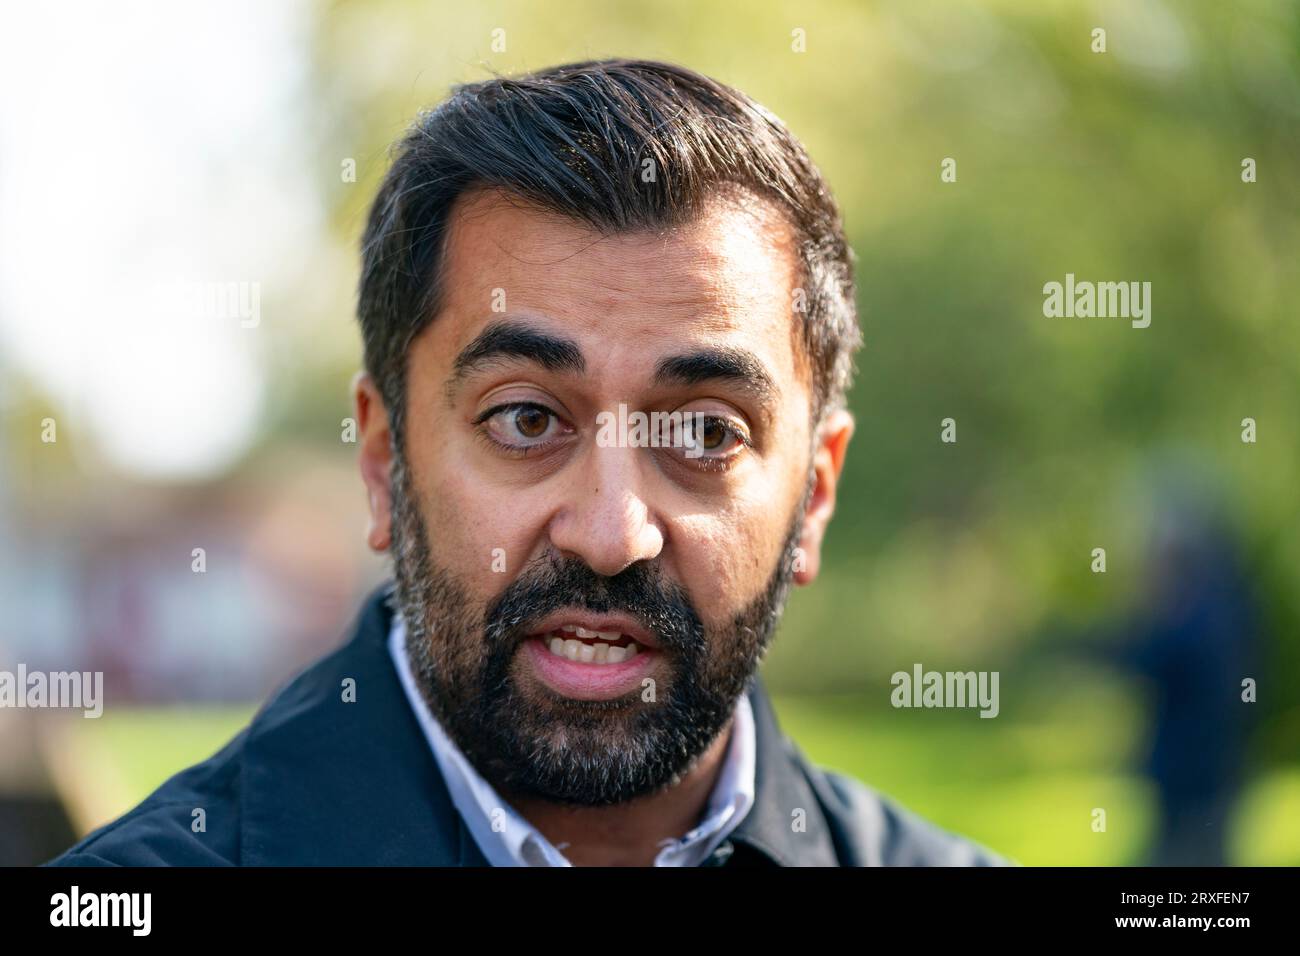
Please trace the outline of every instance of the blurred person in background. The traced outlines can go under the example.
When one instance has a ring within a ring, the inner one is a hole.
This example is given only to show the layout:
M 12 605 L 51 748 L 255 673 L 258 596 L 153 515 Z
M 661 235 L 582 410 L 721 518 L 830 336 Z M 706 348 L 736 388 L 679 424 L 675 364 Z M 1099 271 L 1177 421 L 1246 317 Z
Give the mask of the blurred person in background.
M 1237 542 L 1229 527 L 1208 505 L 1179 500 L 1172 495 L 1159 509 L 1150 543 L 1151 582 L 1143 606 L 1116 652 L 1116 661 L 1149 682 L 1151 697 L 1150 747 L 1144 767 L 1158 790 L 1160 825 L 1150 862 L 1155 865 L 1224 865 L 1229 814 L 1241 790 L 1255 704 L 1245 701 L 1244 680 L 1258 681 L 1259 615 Z

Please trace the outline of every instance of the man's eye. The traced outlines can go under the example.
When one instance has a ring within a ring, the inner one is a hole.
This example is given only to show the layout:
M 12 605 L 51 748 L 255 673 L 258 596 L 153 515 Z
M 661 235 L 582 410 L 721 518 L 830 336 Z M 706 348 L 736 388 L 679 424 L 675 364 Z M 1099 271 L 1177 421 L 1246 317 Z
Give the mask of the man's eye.
M 706 416 L 698 419 L 693 415 L 687 415 L 683 421 L 681 431 L 674 435 L 673 445 L 681 448 L 686 458 L 719 460 L 729 458 L 741 447 L 750 445 L 745 430 L 724 417 Z
M 562 429 L 561 421 L 549 408 L 531 403 L 514 403 L 490 409 L 478 418 L 478 422 L 485 430 L 488 436 L 497 443 L 514 448 L 525 448 L 544 443 L 548 439 L 556 436 Z
M 702 447 L 707 451 L 728 451 L 736 444 L 740 443 L 739 435 L 722 419 L 716 418 L 706 418 L 700 439 Z

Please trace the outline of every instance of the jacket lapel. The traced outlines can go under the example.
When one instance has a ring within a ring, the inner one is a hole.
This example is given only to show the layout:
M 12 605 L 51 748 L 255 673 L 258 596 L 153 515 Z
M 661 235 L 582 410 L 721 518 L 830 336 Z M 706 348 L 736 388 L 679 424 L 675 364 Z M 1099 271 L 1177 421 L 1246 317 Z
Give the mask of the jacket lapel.
M 404 695 L 384 642 L 392 617 L 390 585 L 373 594 L 361 612 L 351 641 L 300 675 L 254 719 L 245 748 L 241 786 L 243 827 L 241 849 L 242 862 L 255 865 L 415 865 L 448 866 L 485 864 L 459 816 Z M 355 702 L 344 702 L 344 681 L 355 680 Z
M 756 738 L 755 801 L 749 812 L 727 839 L 737 849 L 723 865 L 764 864 L 783 866 L 839 866 L 829 827 L 820 803 L 805 775 L 806 763 L 802 755 L 780 728 L 761 678 L 756 674 L 751 680 L 748 694 L 754 713 Z

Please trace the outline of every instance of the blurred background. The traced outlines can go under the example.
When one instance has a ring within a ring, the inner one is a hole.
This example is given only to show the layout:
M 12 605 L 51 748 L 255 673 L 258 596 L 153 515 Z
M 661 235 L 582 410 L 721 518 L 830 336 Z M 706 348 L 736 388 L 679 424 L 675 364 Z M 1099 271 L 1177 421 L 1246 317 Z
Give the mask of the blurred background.
M 362 597 L 388 572 L 364 547 L 365 501 L 344 427 L 360 346 L 353 318 L 358 236 L 393 140 L 453 83 L 612 54 L 674 60 L 744 89 L 774 111 L 803 139 L 838 193 L 857 256 L 864 345 L 852 402 L 858 421 L 820 581 L 794 595 L 764 673 L 785 729 L 816 762 L 849 772 L 926 816 L 1027 864 L 1129 865 L 1147 862 L 1300 863 L 1300 312 L 1300 13 L 1293 2 L 801 2 L 706 6 L 693 2 L 220 2 L 8 7 L 0 52 L 0 670 L 103 670 L 107 705 L 98 721 L 68 711 L 0 709 L 0 863 L 39 863 L 138 802 L 169 775 L 212 754 L 293 673 L 345 638 Z M 891 708 L 892 673 L 926 670 L 1000 672 L 1000 714 Z M 1043 317 L 1043 284 L 1078 279 L 1152 282 L 1152 323 Z M 207 306 L 193 291 L 231 284 L 238 298 Z M 957 443 L 940 442 L 941 419 L 956 419 Z M 956 159 L 956 182 L 940 181 L 943 159 Z M 1243 159 L 1255 160 L 1258 182 L 1242 182 Z M 1257 682 L 1257 701 L 1241 701 L 1243 679 Z M 1257 441 L 1242 441 L 1243 418 L 1255 419 Z

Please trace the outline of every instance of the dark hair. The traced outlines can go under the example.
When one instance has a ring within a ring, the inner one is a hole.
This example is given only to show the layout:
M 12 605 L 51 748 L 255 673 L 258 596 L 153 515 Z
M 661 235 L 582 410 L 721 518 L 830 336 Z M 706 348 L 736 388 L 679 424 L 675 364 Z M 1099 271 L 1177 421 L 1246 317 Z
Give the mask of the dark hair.
M 802 340 L 812 373 L 814 421 L 832 406 L 842 405 L 852 374 L 852 355 L 860 343 L 853 289 L 852 258 L 833 196 L 809 155 L 778 118 L 744 94 L 686 68 L 654 61 L 616 59 L 555 66 L 520 78 L 501 78 L 455 87 L 447 101 L 421 116 L 401 142 L 371 209 L 363 240 L 358 306 L 367 369 L 384 398 L 400 454 L 407 348 L 439 309 L 441 259 L 449 212 L 459 195 L 477 187 L 499 188 L 610 234 L 689 222 L 714 193 L 738 186 L 773 202 L 786 215 L 797 236 L 804 294 Z M 654 177 L 641 176 L 647 159 L 653 163 Z

